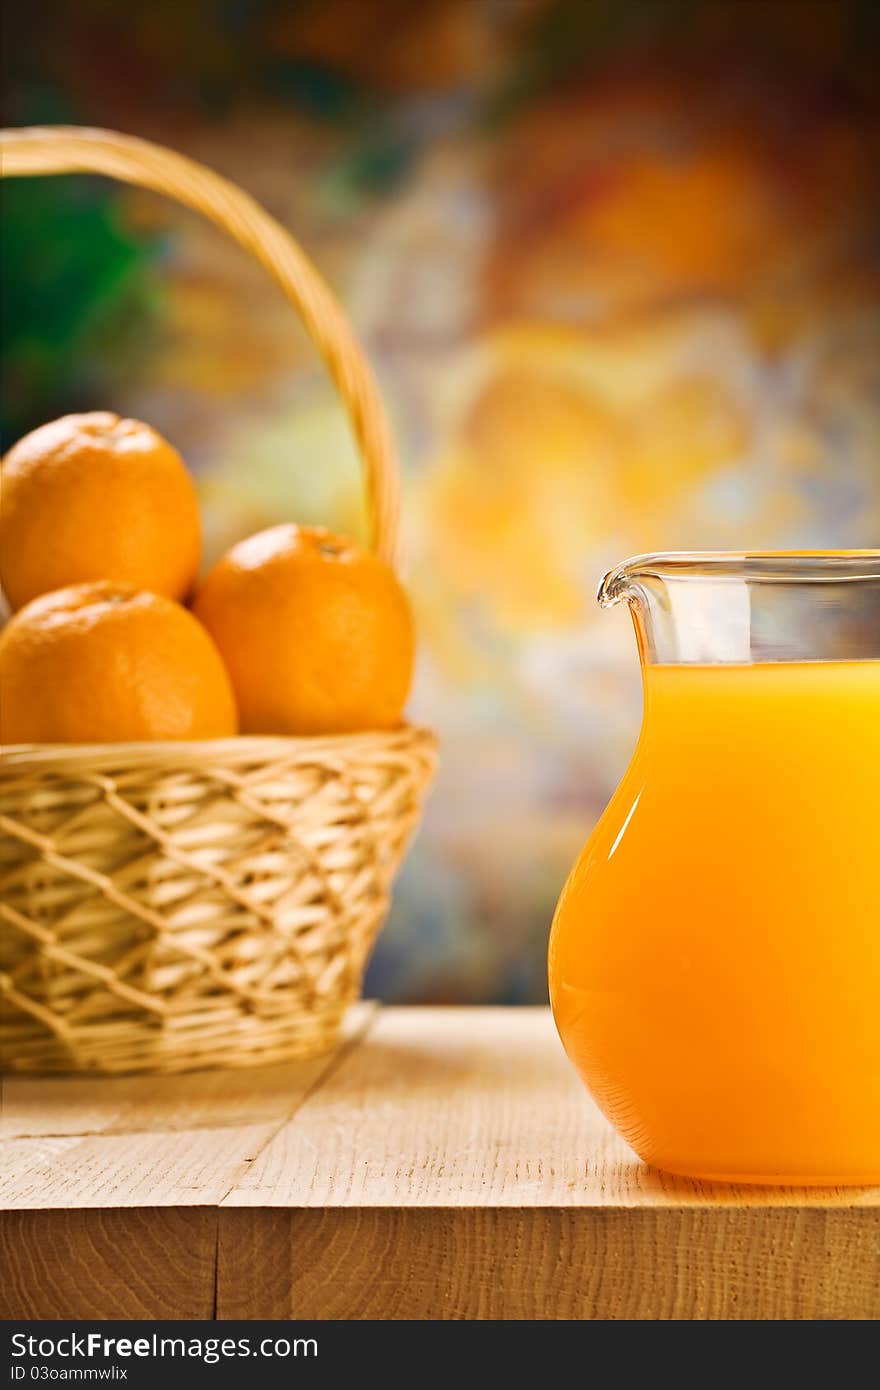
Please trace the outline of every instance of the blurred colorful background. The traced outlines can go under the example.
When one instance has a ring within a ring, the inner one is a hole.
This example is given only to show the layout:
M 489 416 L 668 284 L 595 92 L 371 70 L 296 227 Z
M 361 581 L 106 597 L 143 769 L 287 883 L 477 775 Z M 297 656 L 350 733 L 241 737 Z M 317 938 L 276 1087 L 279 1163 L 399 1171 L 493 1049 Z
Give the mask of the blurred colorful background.
M 880 545 L 880 248 L 878 189 L 880 8 L 871 0 L 533 0 L 316 0 L 161 0 L 135 7 L 104 0 L 6 7 L 5 124 L 68 122 L 105 125 L 167 143 L 215 167 L 250 190 L 297 235 L 342 297 L 375 363 L 393 418 L 405 467 L 409 577 L 423 636 L 414 713 L 440 729 L 444 759 L 422 833 L 399 883 L 393 913 L 371 965 L 368 990 L 386 999 L 520 1002 L 545 998 L 544 956 L 549 917 L 567 869 L 622 771 L 638 731 L 640 697 L 635 647 L 625 613 L 598 614 L 592 596 L 604 566 L 646 549 Z M 358 531 L 363 521 L 357 462 L 335 399 L 287 305 L 257 266 L 209 225 L 158 198 L 94 179 L 12 180 L 3 187 L 3 442 L 67 409 L 107 408 L 144 417 L 172 438 L 199 479 L 210 558 L 246 533 L 288 517 Z

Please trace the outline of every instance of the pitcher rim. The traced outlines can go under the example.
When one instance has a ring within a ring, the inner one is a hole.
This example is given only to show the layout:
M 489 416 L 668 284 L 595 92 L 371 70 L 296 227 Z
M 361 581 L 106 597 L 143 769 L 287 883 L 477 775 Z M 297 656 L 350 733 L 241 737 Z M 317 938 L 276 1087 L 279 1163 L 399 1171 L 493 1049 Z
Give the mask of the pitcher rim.
M 611 607 L 632 592 L 638 581 L 647 578 L 694 577 L 716 580 L 743 579 L 758 583 L 799 583 L 854 582 L 880 579 L 880 548 L 842 549 L 719 551 L 683 551 L 651 552 L 631 557 L 606 572 L 598 586 L 597 599 L 602 608 Z

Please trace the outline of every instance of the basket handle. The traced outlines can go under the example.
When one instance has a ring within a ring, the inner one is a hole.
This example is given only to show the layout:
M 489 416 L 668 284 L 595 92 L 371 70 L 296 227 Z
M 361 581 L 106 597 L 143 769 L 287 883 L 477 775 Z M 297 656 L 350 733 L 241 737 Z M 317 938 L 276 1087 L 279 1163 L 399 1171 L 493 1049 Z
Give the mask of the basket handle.
M 365 474 L 370 544 L 377 554 L 393 565 L 397 561 L 400 502 L 397 462 L 390 431 L 373 373 L 335 297 L 292 236 L 247 193 L 211 170 L 165 147 L 128 135 L 85 127 L 49 126 L 0 130 L 0 172 L 4 177 L 81 172 L 97 173 L 162 193 L 208 217 L 261 262 L 292 303 L 324 361 L 348 412 Z

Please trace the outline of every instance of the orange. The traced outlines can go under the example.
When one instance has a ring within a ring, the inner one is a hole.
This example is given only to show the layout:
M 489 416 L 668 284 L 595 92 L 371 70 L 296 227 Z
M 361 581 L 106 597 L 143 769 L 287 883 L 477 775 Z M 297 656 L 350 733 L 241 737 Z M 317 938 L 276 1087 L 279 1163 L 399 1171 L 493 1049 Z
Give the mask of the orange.
M 150 426 L 106 412 L 64 416 L 20 438 L 3 459 L 0 504 L 0 583 L 13 610 L 42 593 L 90 580 L 113 580 L 182 600 L 192 588 L 200 562 L 201 531 L 194 485 L 178 453 Z
M 229 670 L 238 704 L 243 732 L 306 735 L 386 728 L 398 723 L 410 687 L 414 657 L 414 627 L 407 597 L 389 566 L 348 539 L 323 529 L 284 524 L 256 534 L 232 547 L 208 575 L 196 595 L 194 611 L 213 636 Z
M 224 737 L 237 733 L 234 697 L 226 671 L 211 639 L 192 614 L 170 599 L 130 587 L 105 582 L 72 586 L 35 599 L 13 617 L 0 636 L 0 736 L 4 743 L 117 741 Z

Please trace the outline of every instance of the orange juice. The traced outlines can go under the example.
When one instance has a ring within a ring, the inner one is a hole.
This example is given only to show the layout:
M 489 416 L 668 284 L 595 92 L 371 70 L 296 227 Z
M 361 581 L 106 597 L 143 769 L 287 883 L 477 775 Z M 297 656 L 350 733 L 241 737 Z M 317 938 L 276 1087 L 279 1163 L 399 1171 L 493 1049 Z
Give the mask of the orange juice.
M 570 876 L 558 906 L 551 935 L 550 976 L 553 1009 L 564 1047 L 606 1114 L 643 1159 L 674 1172 L 733 1181 L 820 1183 L 880 1182 L 880 660 L 747 663 L 744 665 L 644 665 L 645 711 L 642 734 L 629 769 Z

